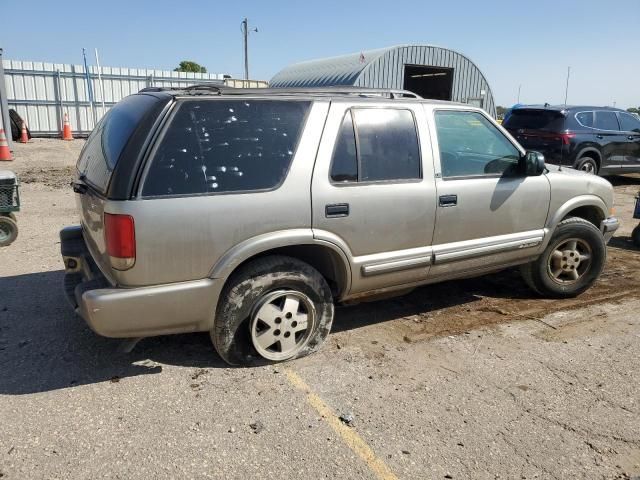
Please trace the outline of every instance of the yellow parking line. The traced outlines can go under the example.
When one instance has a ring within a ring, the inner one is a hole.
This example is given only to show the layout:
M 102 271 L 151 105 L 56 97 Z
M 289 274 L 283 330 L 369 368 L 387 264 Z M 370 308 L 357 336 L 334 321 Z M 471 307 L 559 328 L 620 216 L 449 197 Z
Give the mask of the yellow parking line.
M 285 368 L 285 372 L 288 379 L 291 384 L 298 389 L 306 393 L 308 403 L 312 406 L 343 440 L 368 466 L 379 479 L 386 480 L 397 480 L 397 478 L 385 463 L 381 459 L 377 457 L 373 451 L 359 435 L 350 427 L 343 424 L 329 406 L 316 394 L 311 389 L 298 374 L 289 368 Z

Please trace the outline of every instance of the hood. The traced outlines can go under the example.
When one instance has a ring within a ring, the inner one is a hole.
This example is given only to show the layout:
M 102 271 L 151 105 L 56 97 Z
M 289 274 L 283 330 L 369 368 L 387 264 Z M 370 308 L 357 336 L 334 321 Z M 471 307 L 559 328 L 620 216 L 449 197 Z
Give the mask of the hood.
M 592 175 L 585 172 L 578 170 L 568 166 L 564 166 L 560 167 L 559 165 L 546 163 L 545 166 L 550 173 L 559 173 L 569 175 L 577 175 L 581 176 L 586 175 Z
M 562 197 L 566 200 L 583 195 L 594 195 L 600 198 L 605 204 L 608 211 L 604 214 L 608 216 L 608 212 L 613 206 L 613 188 L 610 182 L 598 175 L 590 174 L 564 166 L 561 169 L 558 165 L 546 164 L 547 171 L 546 175 L 551 185 L 551 193 L 552 199 L 560 200 Z

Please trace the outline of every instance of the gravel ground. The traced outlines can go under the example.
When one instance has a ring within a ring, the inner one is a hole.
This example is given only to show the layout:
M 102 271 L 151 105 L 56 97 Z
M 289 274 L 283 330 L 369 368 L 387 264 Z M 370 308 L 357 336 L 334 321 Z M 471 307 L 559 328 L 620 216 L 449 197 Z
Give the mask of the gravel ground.
M 205 333 L 144 339 L 130 355 L 118 352 L 119 342 L 94 335 L 70 310 L 61 291 L 62 271 L 57 233 L 61 227 L 78 221 L 68 181 L 82 141 L 37 140 L 16 147 L 16 161 L 5 165 L 21 175 L 23 208 L 18 217 L 20 236 L 13 245 L 0 250 L 0 475 L 6 478 L 336 478 L 592 478 L 619 479 L 640 478 L 640 279 L 640 257 L 629 241 L 633 196 L 640 187 L 640 177 L 614 177 L 618 214 L 625 223 L 610 247 L 608 268 L 597 286 L 578 299 L 559 302 L 538 299 L 529 292 L 514 271 L 422 288 L 398 299 L 338 308 L 333 332 L 319 353 L 284 365 L 247 369 L 226 367 L 216 356 Z

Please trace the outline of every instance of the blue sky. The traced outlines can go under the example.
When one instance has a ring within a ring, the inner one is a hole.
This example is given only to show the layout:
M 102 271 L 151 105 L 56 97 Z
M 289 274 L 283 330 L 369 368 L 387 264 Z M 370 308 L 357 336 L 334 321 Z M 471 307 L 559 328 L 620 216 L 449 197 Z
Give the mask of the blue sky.
M 228 73 L 241 78 L 243 65 L 240 23 L 244 15 L 260 30 L 250 38 L 250 77 L 267 80 L 286 65 L 299 61 L 406 43 L 434 44 L 458 50 L 471 58 L 488 78 L 498 105 L 511 105 L 516 101 L 518 86 L 522 84 L 521 99 L 523 103 L 563 102 L 567 65 L 572 68 L 568 103 L 612 105 L 625 108 L 640 105 L 640 0 L 583 1 L 452 0 L 446 1 L 410 0 L 353 2 L 328 0 L 318 2 L 268 1 L 243 1 L 219 2 L 199 0 L 163 1 L 110 0 L 106 2 L 67 0 L 32 0 L 28 1 L 0 0 L 0 45 L 9 59 L 73 63 L 81 63 L 81 48 L 99 48 L 102 65 L 172 69 L 183 59 L 191 59 L 207 67 L 210 72 Z

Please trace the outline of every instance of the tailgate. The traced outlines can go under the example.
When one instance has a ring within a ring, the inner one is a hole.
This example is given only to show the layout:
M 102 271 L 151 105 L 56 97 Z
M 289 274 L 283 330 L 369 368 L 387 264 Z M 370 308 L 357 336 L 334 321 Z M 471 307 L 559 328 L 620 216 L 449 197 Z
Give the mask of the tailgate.
M 111 279 L 109 258 L 106 252 L 106 247 L 104 233 L 103 213 L 106 200 L 100 196 L 92 189 L 88 189 L 85 194 L 76 194 L 76 204 L 79 212 L 83 232 L 83 236 L 91 255 L 102 272 Z

